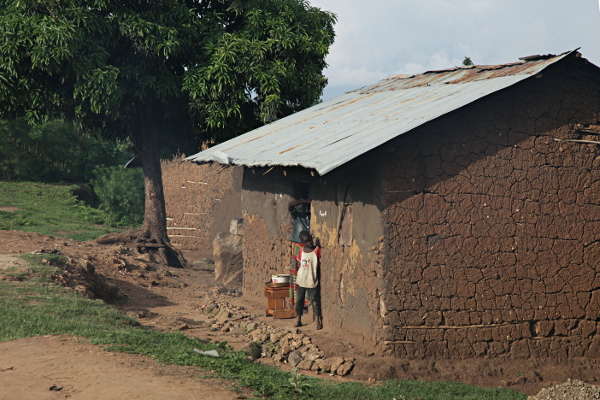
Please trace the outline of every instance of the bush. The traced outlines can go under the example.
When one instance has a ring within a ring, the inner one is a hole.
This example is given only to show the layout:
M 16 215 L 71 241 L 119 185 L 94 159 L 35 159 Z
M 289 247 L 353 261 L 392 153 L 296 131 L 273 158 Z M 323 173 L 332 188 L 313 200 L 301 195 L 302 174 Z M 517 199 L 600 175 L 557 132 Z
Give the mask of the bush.
M 94 171 L 95 178 L 91 182 L 98 200 L 97 207 L 105 212 L 107 216 L 107 224 L 110 226 L 139 226 L 143 222 L 144 214 L 144 179 L 142 170 L 138 168 L 130 169 L 125 169 L 120 166 L 113 167 L 99 166 Z
M 117 142 L 99 139 L 90 132 L 81 132 L 71 123 L 60 120 L 56 120 L 34 125 L 28 125 L 24 120 L 6 121 L 0 121 L 0 179 L 12 181 L 63 182 L 81 183 L 88 182 L 93 176 L 96 165 L 122 165 L 134 155 L 131 142 Z

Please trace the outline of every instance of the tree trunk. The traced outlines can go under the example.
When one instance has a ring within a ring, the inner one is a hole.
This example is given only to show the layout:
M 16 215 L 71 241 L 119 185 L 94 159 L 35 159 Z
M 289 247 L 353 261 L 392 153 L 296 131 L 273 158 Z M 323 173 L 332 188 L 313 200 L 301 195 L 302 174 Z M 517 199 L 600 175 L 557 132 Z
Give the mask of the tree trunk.
M 140 107 L 140 120 L 142 148 L 142 153 L 145 193 L 145 212 L 142 233 L 137 242 L 139 251 L 157 251 L 163 262 L 173 267 L 185 267 L 187 263 L 181 252 L 172 246 L 167 235 L 166 220 L 166 212 L 163 188 L 157 125 L 154 120 L 154 111 L 152 105 L 147 104 Z

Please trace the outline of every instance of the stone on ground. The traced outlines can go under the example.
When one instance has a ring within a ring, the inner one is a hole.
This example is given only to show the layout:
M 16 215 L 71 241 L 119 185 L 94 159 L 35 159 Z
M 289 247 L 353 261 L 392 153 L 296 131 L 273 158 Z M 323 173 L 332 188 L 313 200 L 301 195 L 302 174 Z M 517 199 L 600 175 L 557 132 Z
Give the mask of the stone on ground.
M 335 374 L 337 375 L 344 376 L 348 374 L 352 369 L 354 366 L 355 365 L 351 362 L 346 361 L 345 363 L 340 366 L 335 370 Z
M 295 351 L 294 351 L 290 353 L 288 357 L 288 363 L 293 367 L 295 367 L 303 361 L 302 357 L 299 352 Z

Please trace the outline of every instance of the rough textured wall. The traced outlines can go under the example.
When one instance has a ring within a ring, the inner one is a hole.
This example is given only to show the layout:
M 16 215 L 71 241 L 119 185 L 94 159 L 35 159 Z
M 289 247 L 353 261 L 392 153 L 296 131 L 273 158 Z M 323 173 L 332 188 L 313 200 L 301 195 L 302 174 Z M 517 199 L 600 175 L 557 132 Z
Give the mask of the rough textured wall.
M 244 295 L 263 299 L 263 286 L 273 272 L 287 272 L 290 262 L 290 243 L 288 239 L 292 223 L 287 208 L 288 202 L 294 198 L 294 182 L 306 182 L 312 184 L 311 231 L 322 247 L 321 280 L 324 326 L 333 334 L 343 335 L 346 340 L 362 341 L 372 344 L 376 339 L 380 316 L 377 312 L 378 296 L 382 274 L 383 222 L 380 209 L 381 197 L 380 179 L 376 178 L 378 173 L 366 167 L 376 164 L 379 158 L 373 156 L 347 165 L 323 177 L 313 177 L 305 171 L 276 168 L 264 176 L 265 170 L 245 170 L 242 197 L 242 206 L 245 220 L 243 249 L 244 255 Z M 344 204 L 353 206 L 352 241 L 351 245 L 340 245 L 338 238 L 341 211 Z
M 163 181 L 166 205 L 168 233 L 172 243 L 183 250 L 194 251 L 201 257 L 212 258 L 212 243 L 217 234 L 222 231 L 229 232 L 230 223 L 232 218 L 241 216 L 240 198 L 242 171 L 242 167 L 231 167 L 225 168 L 218 164 L 208 164 L 200 165 L 190 162 L 181 162 L 178 158 L 170 161 L 163 161 L 162 165 Z
M 270 235 L 264 220 L 258 213 L 249 214 L 244 211 L 244 228 L 243 251 L 244 263 L 243 286 L 242 290 L 245 296 L 251 297 L 259 301 L 264 301 L 264 284 L 270 280 L 271 274 L 278 273 L 288 273 L 290 264 L 288 255 L 290 254 L 289 242 L 283 237 Z
M 293 181 L 310 181 L 310 175 L 299 171 L 285 169 L 287 175 L 283 174 L 284 169 L 278 168 L 271 170 L 264 168 L 245 168 L 243 176 L 242 195 L 242 208 L 244 223 L 243 255 L 244 261 L 243 290 L 244 296 L 251 297 L 259 301 L 264 301 L 264 284 L 270 280 L 271 274 L 276 273 L 288 273 L 290 265 L 290 243 L 288 239 L 291 232 L 291 219 L 286 205 L 295 198 Z
M 241 200 L 244 223 L 243 255 L 244 259 L 243 293 L 260 301 L 264 299 L 264 284 L 269 280 L 272 273 L 288 273 L 290 263 L 290 249 L 288 240 L 291 230 L 291 221 L 287 208 L 287 204 L 294 199 L 293 180 L 304 181 L 310 180 L 310 175 L 301 173 L 297 171 L 290 171 L 290 182 L 283 174 L 283 169 L 277 168 L 270 171 L 266 168 L 245 168 L 243 175 L 243 180 Z
M 600 146 L 593 144 L 554 141 L 554 138 L 598 140 L 598 135 L 589 136 L 576 130 L 600 121 L 599 88 L 585 81 L 573 79 L 575 72 L 556 66 L 544 71 L 540 79 L 533 78 L 445 116 L 395 140 L 388 145 L 385 187 L 387 207 L 385 281 L 389 284 L 382 295 L 381 312 L 384 316 L 384 352 L 399 357 L 550 357 L 600 357 L 599 318 L 600 306 Z

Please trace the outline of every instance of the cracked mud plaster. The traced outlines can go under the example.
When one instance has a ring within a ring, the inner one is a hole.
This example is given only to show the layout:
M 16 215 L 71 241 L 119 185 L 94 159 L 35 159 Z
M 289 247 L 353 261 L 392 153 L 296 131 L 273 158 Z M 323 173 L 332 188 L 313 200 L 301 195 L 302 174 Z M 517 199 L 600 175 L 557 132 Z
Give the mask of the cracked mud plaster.
M 182 162 L 178 159 L 161 162 L 167 217 L 167 229 L 170 240 L 176 247 L 189 251 L 199 252 L 202 257 L 212 258 L 212 243 L 218 232 L 229 232 L 231 219 L 235 217 L 241 217 L 240 193 L 241 189 L 242 167 L 231 167 L 225 168 L 218 164 L 208 164 L 200 165 L 190 162 Z
M 583 135 L 577 128 L 600 123 L 600 98 L 598 89 L 555 68 L 545 72 L 542 79 L 531 79 L 442 117 L 391 142 L 395 151 L 387 153 L 384 187 L 387 219 L 386 230 L 386 307 L 383 330 L 384 352 L 397 357 L 550 357 L 560 359 L 571 357 L 600 357 L 600 339 L 596 338 L 600 308 L 600 151 L 599 145 L 555 141 L 554 138 L 599 140 L 597 135 Z

